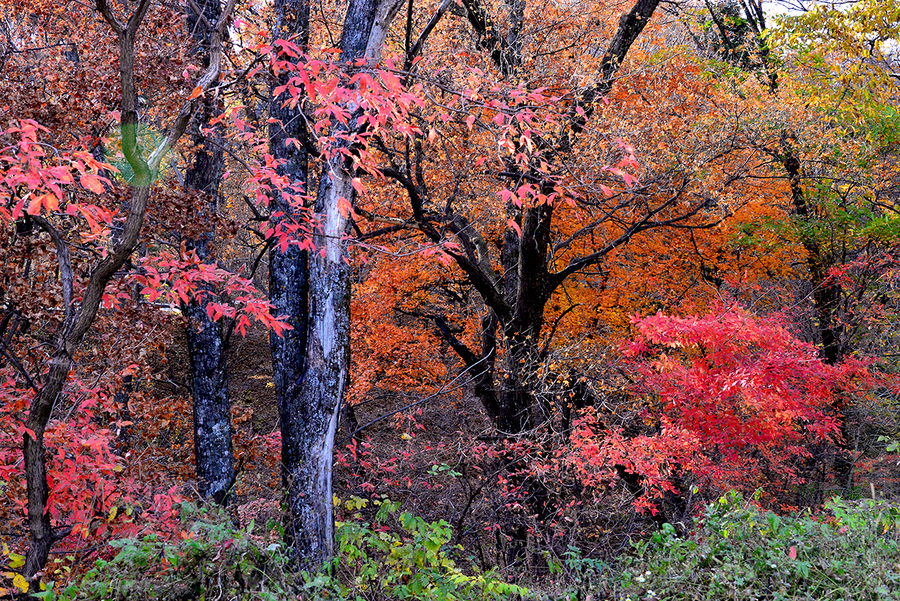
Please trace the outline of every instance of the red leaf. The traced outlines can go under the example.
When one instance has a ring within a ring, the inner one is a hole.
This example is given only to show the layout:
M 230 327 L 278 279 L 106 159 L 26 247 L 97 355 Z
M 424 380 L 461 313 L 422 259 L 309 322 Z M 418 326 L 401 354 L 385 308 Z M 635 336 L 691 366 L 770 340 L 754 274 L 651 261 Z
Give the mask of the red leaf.
M 79 181 L 83 187 L 97 194 L 101 194 L 105 191 L 101 180 L 98 176 L 90 174 L 86 174 L 81 176 Z

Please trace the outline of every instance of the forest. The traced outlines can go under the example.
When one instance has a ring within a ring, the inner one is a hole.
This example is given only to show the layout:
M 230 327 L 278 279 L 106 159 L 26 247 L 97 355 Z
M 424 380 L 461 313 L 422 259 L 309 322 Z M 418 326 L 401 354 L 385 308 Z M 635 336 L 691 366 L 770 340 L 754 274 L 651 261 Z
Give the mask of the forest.
M 0 597 L 12 599 L 390 600 L 900 599 L 900 4 L 887 0 L 345 0 L 0 0 Z

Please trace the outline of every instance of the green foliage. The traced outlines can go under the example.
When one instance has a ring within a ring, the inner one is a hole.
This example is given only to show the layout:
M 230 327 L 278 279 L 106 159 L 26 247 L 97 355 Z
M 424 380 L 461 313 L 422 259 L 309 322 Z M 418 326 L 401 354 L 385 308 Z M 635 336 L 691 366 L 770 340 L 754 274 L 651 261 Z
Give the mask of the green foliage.
M 451 552 L 458 548 L 451 547 L 452 530 L 446 520 L 430 523 L 407 512 L 400 513 L 398 504 L 385 500 L 372 502 L 378 508 L 372 524 L 359 521 L 337 523 L 336 538 L 338 552 L 332 564 L 333 577 L 319 575 L 306 586 L 312 598 L 371 599 L 406 599 L 444 601 L 476 599 L 497 600 L 516 595 L 524 598 L 529 593 L 521 587 L 504 582 L 494 573 L 481 574 L 471 569 L 462 570 L 451 557 Z M 349 508 L 366 509 L 366 500 L 354 498 L 347 502 Z
M 685 538 L 679 537 L 671 525 L 666 524 L 649 539 L 634 544 L 634 554 L 620 561 L 616 570 L 594 571 L 593 578 L 584 578 L 583 582 L 592 586 L 580 590 L 622 599 L 778 599 L 791 600 L 900 599 L 900 578 L 898 532 L 900 528 L 900 506 L 884 502 L 831 500 L 822 517 L 807 512 L 784 516 L 760 510 L 732 491 L 707 508 L 700 527 Z
M 207 508 L 198 509 L 190 504 L 182 504 L 181 513 L 190 525 L 178 542 L 163 541 L 153 534 L 142 537 L 113 541 L 109 544 L 119 551 L 111 561 L 98 560 L 93 568 L 78 581 L 59 591 L 46 591 L 45 598 L 69 601 L 82 600 L 118 600 L 133 599 L 152 600 L 203 599 L 260 600 L 271 601 L 294 598 L 290 593 L 293 576 L 284 569 L 287 562 L 275 535 L 274 524 L 270 524 L 267 532 L 257 533 L 253 520 L 243 529 L 234 528 L 221 512 L 210 513 Z
M 358 521 L 336 523 L 336 558 L 316 574 L 292 571 L 275 523 L 264 532 L 257 532 L 253 522 L 243 529 L 233 527 L 225 515 L 210 515 L 207 510 L 185 505 L 181 513 L 190 516 L 191 526 L 179 542 L 164 542 L 153 535 L 111 543 L 119 551 L 111 561 L 99 560 L 85 576 L 61 591 L 50 589 L 36 595 L 45 599 L 63 601 L 101 600 L 176 600 L 283 601 L 301 599 L 351 599 L 355 600 L 406 599 L 442 601 L 491 600 L 528 596 L 527 590 L 500 580 L 495 573 L 481 574 L 470 568 L 463 569 L 450 557 L 452 530 L 444 520 L 430 523 L 408 513 L 400 513 L 398 504 L 384 500 L 374 502 L 378 507 L 373 523 Z M 348 510 L 365 510 L 370 502 L 354 497 L 344 504 Z
M 740 3 L 734 0 L 724 0 L 707 5 L 707 10 L 698 15 L 699 35 L 694 39 L 705 49 L 711 60 L 720 59 L 719 70 L 726 71 L 732 76 L 740 79 L 742 74 L 760 69 L 762 66 L 755 54 L 757 50 L 757 41 L 750 25 L 744 17 Z

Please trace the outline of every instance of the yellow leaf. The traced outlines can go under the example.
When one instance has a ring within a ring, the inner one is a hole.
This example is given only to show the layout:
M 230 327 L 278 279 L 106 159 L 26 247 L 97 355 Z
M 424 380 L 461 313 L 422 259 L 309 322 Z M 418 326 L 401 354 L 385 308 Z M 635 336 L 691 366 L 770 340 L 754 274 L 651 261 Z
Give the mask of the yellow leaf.
M 16 574 L 13 578 L 13 584 L 23 593 L 27 593 L 29 589 L 28 581 L 20 574 Z
M 118 508 L 117 506 L 113 506 L 110 511 L 109 513 L 108 522 L 112 522 L 115 518 L 118 512 Z
M 13 553 L 9 553 L 10 567 L 15 569 L 24 565 L 25 563 L 25 556 Z

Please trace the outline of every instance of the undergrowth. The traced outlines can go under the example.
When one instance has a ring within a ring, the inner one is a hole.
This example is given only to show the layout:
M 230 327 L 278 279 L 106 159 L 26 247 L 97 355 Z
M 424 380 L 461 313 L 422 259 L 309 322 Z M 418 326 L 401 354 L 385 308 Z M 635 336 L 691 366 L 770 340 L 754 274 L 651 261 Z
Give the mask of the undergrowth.
M 574 547 L 561 559 L 549 562 L 552 578 L 523 587 L 510 584 L 496 572 L 480 573 L 472 564 L 455 557 L 460 549 L 449 544 L 453 533 L 445 521 L 428 523 L 387 500 L 372 501 L 375 515 L 370 524 L 356 512 L 351 521 L 336 523 L 336 557 L 321 571 L 315 574 L 292 571 L 275 523 L 259 531 L 252 522 L 243 529 L 234 528 L 225 517 L 186 506 L 190 527 L 180 542 L 163 542 L 152 536 L 115 542 L 118 552 L 111 561 L 99 561 L 84 577 L 60 590 L 49 589 L 35 596 L 53 600 L 179 600 L 266 601 L 326 599 L 364 601 L 403 599 L 443 601 L 526 599 L 573 601 L 682 599 L 687 600 L 900 600 L 900 506 L 890 502 L 832 500 L 820 514 L 805 512 L 785 516 L 763 511 L 734 492 L 707 507 L 690 534 L 682 538 L 667 524 L 648 539 L 634 542 L 629 553 L 611 559 L 585 558 Z M 344 503 L 344 509 L 355 512 L 367 509 L 368 500 L 353 498 Z

